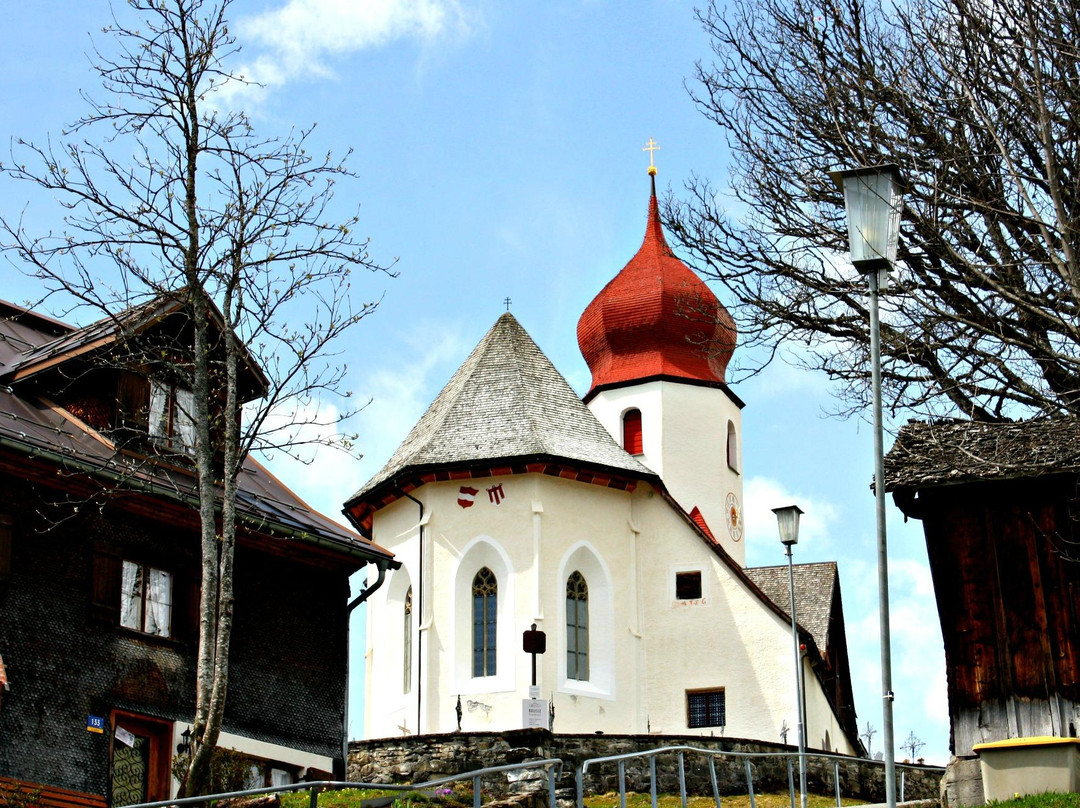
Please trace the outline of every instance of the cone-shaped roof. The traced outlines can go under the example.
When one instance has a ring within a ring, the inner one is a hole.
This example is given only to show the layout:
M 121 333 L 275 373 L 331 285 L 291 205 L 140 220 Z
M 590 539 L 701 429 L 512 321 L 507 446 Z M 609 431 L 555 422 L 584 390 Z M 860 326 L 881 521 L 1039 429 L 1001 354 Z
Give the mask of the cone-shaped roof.
M 445 386 L 384 467 L 346 503 L 346 511 L 396 480 L 426 471 L 462 469 L 481 466 L 490 468 L 519 459 L 553 460 L 606 471 L 634 479 L 656 479 L 656 475 L 620 448 L 514 317 L 508 312 L 500 317 Z
M 736 331 L 733 319 L 705 283 L 674 255 L 663 236 L 653 178 L 645 236 L 639 251 L 586 308 L 578 323 L 578 344 L 594 378 L 586 400 L 600 389 L 661 377 L 675 378 L 707 383 L 724 383 L 726 367 L 735 347 Z

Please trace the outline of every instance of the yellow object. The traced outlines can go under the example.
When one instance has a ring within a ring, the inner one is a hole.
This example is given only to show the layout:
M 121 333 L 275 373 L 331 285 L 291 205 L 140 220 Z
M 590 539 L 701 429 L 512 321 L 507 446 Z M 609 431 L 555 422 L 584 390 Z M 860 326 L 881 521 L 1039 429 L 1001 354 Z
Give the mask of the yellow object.
M 985 801 L 1005 800 L 1019 796 L 1044 792 L 1080 792 L 1080 739 L 1045 736 L 1033 736 L 976 744 L 972 749 L 979 755 Z
M 654 152 L 660 148 L 653 138 L 650 137 L 646 145 L 642 150 L 650 152 L 650 164 L 648 170 L 648 174 L 651 176 L 655 176 L 657 172 L 657 169 L 654 163 Z

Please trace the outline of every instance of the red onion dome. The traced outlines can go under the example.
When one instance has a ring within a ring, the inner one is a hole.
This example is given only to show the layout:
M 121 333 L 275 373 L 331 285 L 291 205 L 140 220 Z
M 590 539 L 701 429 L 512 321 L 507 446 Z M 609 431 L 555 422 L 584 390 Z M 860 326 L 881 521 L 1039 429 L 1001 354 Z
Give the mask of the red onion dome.
M 650 199 L 646 233 L 639 251 L 587 306 L 578 323 L 577 335 L 580 349 L 592 373 L 592 384 L 586 400 L 600 389 L 658 377 L 670 377 L 709 383 L 724 383 L 726 368 L 736 344 L 735 321 L 705 283 L 673 254 L 664 237 L 660 221 L 654 183 Z

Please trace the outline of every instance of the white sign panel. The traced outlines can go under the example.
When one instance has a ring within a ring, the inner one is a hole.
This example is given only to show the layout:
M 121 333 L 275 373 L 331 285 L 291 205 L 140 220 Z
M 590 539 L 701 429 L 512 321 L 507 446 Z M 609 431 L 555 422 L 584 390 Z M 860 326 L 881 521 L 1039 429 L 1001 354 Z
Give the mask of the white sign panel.
M 548 728 L 548 701 L 537 699 L 523 699 L 522 704 L 522 724 L 524 728 Z

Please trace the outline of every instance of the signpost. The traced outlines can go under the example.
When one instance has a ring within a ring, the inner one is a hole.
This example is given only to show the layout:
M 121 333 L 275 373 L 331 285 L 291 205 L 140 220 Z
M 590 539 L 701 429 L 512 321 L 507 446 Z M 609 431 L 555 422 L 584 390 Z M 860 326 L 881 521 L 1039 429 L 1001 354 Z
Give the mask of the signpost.
M 548 728 L 548 701 L 539 699 L 539 688 L 537 684 L 536 655 L 546 653 L 546 634 L 538 629 L 534 622 L 529 630 L 523 631 L 523 650 L 531 655 L 531 665 L 532 673 L 529 699 L 523 699 L 522 708 L 522 725 L 526 728 Z

